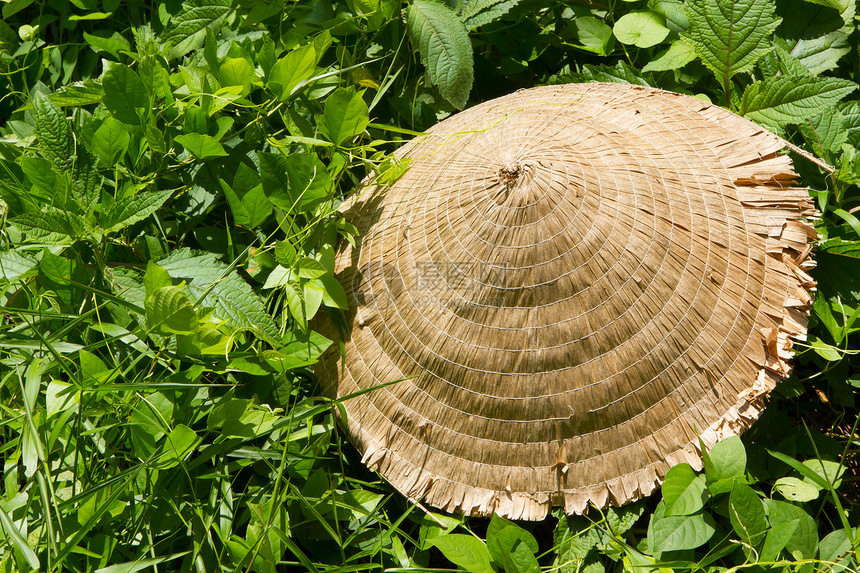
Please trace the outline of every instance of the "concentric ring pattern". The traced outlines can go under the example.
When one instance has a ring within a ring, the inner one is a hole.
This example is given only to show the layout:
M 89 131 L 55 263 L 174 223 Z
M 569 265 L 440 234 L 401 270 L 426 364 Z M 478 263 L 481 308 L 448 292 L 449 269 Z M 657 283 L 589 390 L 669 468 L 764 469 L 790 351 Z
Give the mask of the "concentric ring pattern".
M 407 496 L 452 511 L 539 520 L 554 504 L 579 513 L 588 505 L 622 504 L 651 493 L 670 466 L 683 460 L 700 467 L 699 438 L 707 445 L 742 429 L 758 416 L 764 396 L 787 371 L 792 338 L 804 337 L 811 279 L 808 240 L 815 233 L 801 218 L 815 215 L 804 189 L 789 186 L 794 174 L 781 139 L 731 113 L 689 97 L 641 87 L 610 83 L 538 87 L 488 102 L 451 117 L 399 150 L 398 157 L 410 160 L 406 173 L 390 187 L 368 183 L 343 211 L 361 232 L 358 245 L 341 251 L 337 268 L 351 298 L 344 358 L 335 350 L 325 356 L 318 373 L 329 396 L 343 396 L 396 381 L 346 401 L 348 432 L 368 463 Z

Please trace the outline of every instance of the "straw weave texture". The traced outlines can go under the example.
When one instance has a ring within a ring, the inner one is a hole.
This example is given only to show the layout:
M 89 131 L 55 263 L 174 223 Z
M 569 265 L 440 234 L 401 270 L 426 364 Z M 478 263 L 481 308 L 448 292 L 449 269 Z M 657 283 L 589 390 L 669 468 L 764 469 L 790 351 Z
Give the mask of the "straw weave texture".
M 619 505 L 651 494 L 671 466 L 682 461 L 701 468 L 698 439 L 708 446 L 747 427 L 759 414 L 767 394 L 790 369 L 791 339 L 803 339 L 813 281 L 809 276 L 812 227 L 802 220 L 817 216 L 805 189 L 791 186 L 795 176 L 782 139 L 731 113 L 691 97 L 635 86 L 612 84 L 578 84 L 527 89 L 456 114 L 401 148 L 396 155 L 411 160 L 406 174 L 390 187 L 369 183 L 342 210 L 361 233 L 357 246 L 340 250 L 337 267 L 350 301 L 344 358 L 335 350 L 326 354 L 317 371 L 328 396 L 337 397 L 402 379 L 344 402 L 349 434 L 368 464 L 407 496 L 447 510 L 473 515 L 499 514 L 514 519 L 542 519 L 554 504 L 579 514 L 589 505 Z

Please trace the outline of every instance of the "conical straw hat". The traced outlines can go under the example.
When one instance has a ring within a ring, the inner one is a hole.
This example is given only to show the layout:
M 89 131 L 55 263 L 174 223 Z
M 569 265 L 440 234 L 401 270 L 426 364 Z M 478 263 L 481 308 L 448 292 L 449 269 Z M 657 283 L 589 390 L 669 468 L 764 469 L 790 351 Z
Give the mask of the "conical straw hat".
M 582 513 L 588 505 L 622 504 L 653 493 L 671 466 L 683 461 L 700 468 L 699 439 L 707 446 L 750 425 L 763 407 L 763 398 L 789 370 L 791 339 L 803 339 L 813 281 L 807 273 L 813 228 L 799 218 L 816 216 L 805 189 L 790 186 L 794 173 L 782 139 L 725 110 L 688 96 L 636 86 L 598 83 L 543 87 L 520 91 L 456 114 L 404 146 L 396 155 L 410 160 L 407 172 L 391 186 L 368 184 L 343 210 L 361 234 L 358 245 L 341 250 L 337 266 L 350 301 L 344 358 L 335 350 L 325 355 L 318 372 L 327 395 L 340 397 L 402 379 L 344 401 L 349 435 L 369 465 L 409 498 L 468 515 L 498 514 L 515 519 L 542 519 L 555 504 L 569 513 Z

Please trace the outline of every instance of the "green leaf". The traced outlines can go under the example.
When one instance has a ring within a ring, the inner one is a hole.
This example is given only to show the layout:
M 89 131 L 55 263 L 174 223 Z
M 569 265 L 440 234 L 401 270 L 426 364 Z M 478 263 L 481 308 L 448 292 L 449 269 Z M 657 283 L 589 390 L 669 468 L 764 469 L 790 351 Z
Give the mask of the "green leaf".
M 191 133 L 177 136 L 173 140 L 179 143 L 190 153 L 198 159 L 204 159 L 214 157 L 226 156 L 228 155 L 218 140 L 211 136 L 197 133 Z
M 319 281 L 323 294 L 323 303 L 330 308 L 337 308 L 343 310 L 348 310 L 348 303 L 346 294 L 343 287 L 337 279 L 331 275 L 326 275 L 316 279 L 312 279 L 308 284 Z
M 603 21 L 597 18 L 590 16 L 576 18 L 574 22 L 579 40 L 583 47 L 599 55 L 605 56 L 611 53 L 614 48 L 614 37 L 612 33 L 612 29 Z
M 428 540 L 428 542 L 438 548 L 449 561 L 471 573 L 494 573 L 491 563 L 491 557 L 487 546 L 479 539 L 471 535 L 459 534 L 450 534 Z
M 194 449 L 200 440 L 194 430 L 180 423 L 166 436 L 162 452 L 155 464 L 159 469 L 167 469 L 179 465 Z
M 812 147 L 816 154 L 823 155 L 826 151 L 835 152 L 839 151 L 843 143 L 847 142 L 848 134 L 842 114 L 832 106 L 828 106 L 817 115 L 803 122 L 798 125 L 803 136 Z
M 274 64 L 268 76 L 269 87 L 276 93 L 281 101 L 287 100 L 294 92 L 301 83 L 312 77 L 317 61 L 316 53 L 313 44 L 308 44 L 293 50 Z
M 103 163 L 108 166 L 113 167 L 117 159 L 127 150 L 130 138 L 124 124 L 120 121 L 111 117 L 107 117 L 102 123 L 93 135 L 92 142 L 92 149 L 98 156 Z
M 647 63 L 642 69 L 643 72 L 658 71 L 666 71 L 678 69 L 684 66 L 696 58 L 696 52 L 694 47 L 684 40 L 677 40 L 671 44 L 668 49 Z
M 684 38 L 692 44 L 705 65 L 712 70 L 724 89 L 728 89 L 729 80 L 736 74 L 751 70 L 758 60 L 770 50 L 769 39 L 781 20 L 774 16 L 775 4 L 773 0 L 689 0 L 687 6 L 690 28 Z
M 23 214 L 10 219 L 20 230 L 35 237 L 39 237 L 52 242 L 63 242 L 65 236 L 76 238 L 83 236 L 85 231 L 82 220 L 76 215 L 63 210 L 48 208 L 44 212 Z
M 538 573 L 540 569 L 535 555 L 539 550 L 538 544 L 533 535 L 512 522 L 498 516 L 494 515 L 491 520 L 486 532 L 487 546 L 492 559 L 497 563 L 504 566 L 506 571 L 534 572 Z
M 857 84 L 849 80 L 834 78 L 803 76 L 777 76 L 753 84 L 744 91 L 741 103 L 741 114 L 751 120 L 769 126 L 781 128 L 790 123 L 798 124 L 821 113 L 825 108 L 834 106 L 843 98 L 857 88 Z
M 596 82 L 627 83 L 636 85 L 649 86 L 653 85 L 649 81 L 642 77 L 639 71 L 626 65 L 623 61 L 618 61 L 615 66 L 602 65 L 596 66 L 588 64 L 583 65 L 581 73 L 570 74 L 568 77 L 559 78 L 565 82 Z
M 747 458 L 745 449 L 740 438 L 736 436 L 731 436 L 714 445 L 712 449 L 703 455 L 708 488 L 713 494 L 723 493 L 731 491 L 735 478 L 744 478 Z
M 736 480 L 733 484 L 729 499 L 729 516 L 733 529 L 739 536 L 742 542 L 752 547 L 756 546 L 763 537 L 768 527 L 767 521 L 762 501 L 753 489 L 746 484 Z
M 105 73 L 102 79 L 102 85 L 104 92 L 103 100 L 105 105 L 115 118 L 129 125 L 140 125 L 140 110 L 146 110 L 150 104 L 149 96 L 145 86 L 138 75 L 130 68 L 121 64 L 113 64 Z
M 799 520 L 779 521 L 772 525 L 765 538 L 761 551 L 760 557 L 761 561 L 774 561 L 778 558 L 780 553 L 785 547 L 795 533 L 799 524 Z
M 122 36 L 119 32 L 98 31 L 93 34 L 89 34 L 83 31 L 83 37 L 86 43 L 98 51 L 106 51 L 118 60 L 121 52 L 127 52 L 131 50 L 131 45 L 127 39 Z
M 773 489 L 778 492 L 789 501 L 804 503 L 815 499 L 819 496 L 820 488 L 808 482 L 790 476 L 778 479 L 774 484 Z
M 252 82 L 255 77 L 255 73 L 250 63 L 244 58 L 234 58 L 228 57 L 220 64 L 218 71 L 218 78 L 223 86 L 242 86 L 244 94 L 250 91 Z
M 463 22 L 469 30 L 474 30 L 479 27 L 497 20 L 501 18 L 505 15 L 515 6 L 519 3 L 519 0 L 462 0 L 458 5 L 457 12 Z
M 147 328 L 151 332 L 167 335 L 174 334 L 189 334 L 196 330 L 198 325 L 198 319 L 192 302 L 181 286 L 164 286 L 155 290 L 145 302 Z
M 422 62 L 426 68 L 431 82 L 438 87 L 442 96 L 458 109 L 464 108 L 473 84 L 473 53 L 467 30 L 462 22 L 452 10 L 442 3 L 435 0 L 417 0 L 408 7 L 407 24 L 410 37 L 420 53 Z
M 169 273 L 174 280 L 187 282 L 186 287 L 193 296 L 202 298 L 202 305 L 213 308 L 214 316 L 225 321 L 234 328 L 244 328 L 253 330 L 269 342 L 278 343 L 281 337 L 262 300 L 236 272 L 226 265 L 217 261 L 212 254 L 196 254 L 189 249 L 181 249 L 174 252 L 157 263 Z
M 812 74 L 818 74 L 838 67 L 840 59 L 851 51 L 850 37 L 854 29 L 855 3 L 851 2 L 843 9 L 828 7 L 798 0 L 783 0 L 778 7 L 784 17 L 782 30 L 774 42 L 783 46 Z
M 165 191 L 142 192 L 131 197 L 127 197 L 111 205 L 99 219 L 104 233 L 110 233 L 120 230 L 146 218 L 157 211 L 171 196 L 172 190 Z
M 35 271 L 39 261 L 35 257 L 25 252 L 23 253 L 11 250 L 6 251 L 0 251 L 0 278 L 11 283 L 28 277 Z
M 319 124 L 321 130 L 335 145 L 339 145 L 364 131 L 369 122 L 368 107 L 361 95 L 357 93 L 351 88 L 339 88 L 326 98 L 322 120 Z
M 694 549 L 706 543 L 713 535 L 715 531 L 713 520 L 709 515 L 700 513 L 688 516 L 659 516 L 656 512 L 652 517 L 652 522 L 649 527 L 649 542 L 652 549 L 661 552 Z
M 65 85 L 60 87 L 50 95 L 51 102 L 60 107 L 69 106 L 83 106 L 101 102 L 103 97 L 103 90 L 100 82 L 96 80 L 91 79 L 80 82 L 77 82 Z
M 25 538 L 6 512 L 0 506 L 0 529 L 5 533 L 5 537 L 10 541 L 13 548 L 23 556 L 31 571 L 40 571 L 40 562 L 37 555 L 29 545 Z M 20 563 L 20 571 L 28 571 Z
M 232 0 L 185 0 L 179 13 L 172 17 L 167 27 L 160 36 L 160 40 L 170 48 L 168 52 L 168 60 L 183 56 L 191 50 L 201 45 L 207 28 L 215 28 L 221 19 L 229 13 L 232 7 Z
M 151 260 L 147 262 L 147 267 L 144 276 L 143 281 L 145 292 L 145 299 L 149 299 L 156 290 L 163 287 L 172 285 L 172 279 L 166 271 Z
M 189 551 L 151 558 L 139 558 L 132 561 L 125 562 L 112 565 L 98 569 L 93 573 L 135 573 L 150 568 L 155 569 L 156 565 L 182 557 L 191 552 Z
M 639 11 L 626 14 L 617 20 L 613 28 L 613 32 L 618 41 L 624 44 L 631 45 L 641 48 L 649 48 L 662 42 L 669 35 L 669 30 L 665 25 L 665 19 L 657 13 L 649 11 Z
M 856 528 L 852 536 L 850 530 L 840 529 L 830 533 L 820 541 L 818 548 L 819 553 L 818 558 L 821 562 L 822 570 L 820 571 L 837 573 L 851 569 L 853 564 L 856 568 L 856 562 L 852 555 L 852 537 L 856 537 L 857 533 Z
M 665 515 L 690 515 L 702 509 L 704 505 L 706 487 L 705 476 L 697 475 L 689 464 L 683 463 L 672 467 L 667 474 L 662 489 L 665 505 Z
M 764 502 L 768 510 L 768 517 L 772 527 L 777 528 L 779 523 L 797 521 L 797 525 L 792 534 L 785 545 L 785 549 L 797 558 L 806 559 L 811 558 L 814 554 L 818 539 L 817 525 L 814 519 L 800 507 L 790 503 L 771 499 Z
M 55 380 L 53 380 L 49 383 L 45 393 L 46 403 L 46 414 L 48 418 L 69 409 L 77 406 L 79 402 L 79 393 L 76 387 L 72 384 Z
M 312 279 L 321 277 L 329 273 L 328 272 L 319 261 L 308 257 L 303 257 L 296 262 L 294 266 L 296 273 L 299 277 Z
M 44 157 L 50 161 L 61 171 L 72 172 L 75 153 L 75 144 L 70 125 L 62 111 L 47 97 L 38 93 L 33 100 L 33 113 L 36 125 L 35 133 Z

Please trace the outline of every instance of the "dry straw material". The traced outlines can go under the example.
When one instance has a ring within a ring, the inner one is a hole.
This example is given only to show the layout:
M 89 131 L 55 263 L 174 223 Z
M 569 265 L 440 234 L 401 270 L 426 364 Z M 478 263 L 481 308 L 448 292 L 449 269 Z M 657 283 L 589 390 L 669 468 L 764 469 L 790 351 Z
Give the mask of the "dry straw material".
M 581 514 L 589 505 L 619 505 L 653 493 L 671 465 L 684 461 L 700 468 L 699 439 L 708 446 L 751 425 L 776 382 L 789 373 L 792 339 L 803 339 L 813 279 L 808 275 L 813 228 L 804 220 L 817 216 L 805 189 L 791 186 L 795 177 L 784 140 L 721 108 L 687 96 L 636 86 L 598 83 L 534 88 L 493 100 L 448 118 L 397 152 L 409 161 L 408 171 L 392 186 L 368 184 L 342 210 L 361 233 L 358 245 L 341 250 L 337 267 L 350 299 L 344 358 L 335 349 L 326 355 L 317 372 L 329 397 L 340 397 L 399 380 L 345 401 L 348 433 L 368 464 L 408 497 L 449 511 L 532 520 L 544 518 L 553 505 Z

